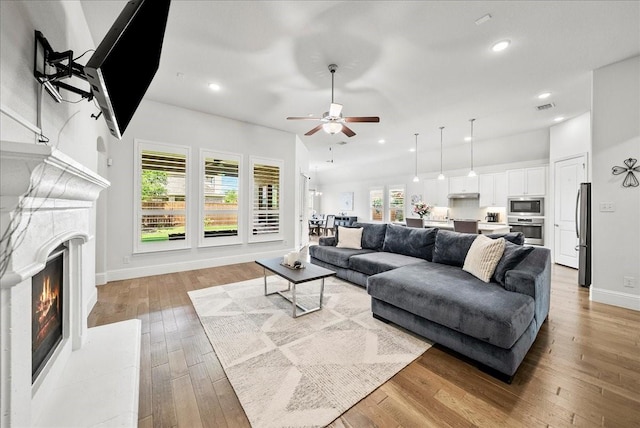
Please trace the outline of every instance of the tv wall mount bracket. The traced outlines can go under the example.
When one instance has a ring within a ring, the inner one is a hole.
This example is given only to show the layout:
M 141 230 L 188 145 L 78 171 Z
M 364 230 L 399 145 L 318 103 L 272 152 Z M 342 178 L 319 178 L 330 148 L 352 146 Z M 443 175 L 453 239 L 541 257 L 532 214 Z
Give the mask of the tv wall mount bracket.
M 60 88 L 79 95 L 88 101 L 93 100 L 93 92 L 79 88 L 63 81 L 74 77 L 87 81 L 84 71 L 84 67 L 74 61 L 72 49 L 62 52 L 55 52 L 41 31 L 35 30 L 34 69 L 33 73 L 36 80 L 44 86 L 52 97 L 58 102 L 62 102 L 63 99 L 59 92 Z M 47 68 L 55 70 L 55 72 L 48 72 Z

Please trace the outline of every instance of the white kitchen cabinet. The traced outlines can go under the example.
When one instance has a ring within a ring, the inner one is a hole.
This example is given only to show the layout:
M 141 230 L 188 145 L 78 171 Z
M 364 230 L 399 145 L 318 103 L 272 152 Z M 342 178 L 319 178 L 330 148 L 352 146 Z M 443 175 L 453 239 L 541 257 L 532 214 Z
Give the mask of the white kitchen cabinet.
M 457 177 L 451 177 L 449 180 L 449 193 L 478 193 L 479 187 L 478 176 L 473 177 L 463 176 L 459 176 Z
M 495 173 L 493 174 L 483 174 L 479 176 L 479 194 L 480 192 L 479 203 L 480 207 L 507 207 L 507 190 L 506 173 Z
M 514 196 L 531 195 L 544 196 L 546 193 L 546 167 L 535 167 L 531 168 L 527 168 L 511 170 L 507 170 L 508 196 Z
M 435 206 L 448 207 L 449 199 L 448 201 L 449 185 L 448 180 L 446 177 L 444 180 L 430 179 L 425 180 L 425 202 Z

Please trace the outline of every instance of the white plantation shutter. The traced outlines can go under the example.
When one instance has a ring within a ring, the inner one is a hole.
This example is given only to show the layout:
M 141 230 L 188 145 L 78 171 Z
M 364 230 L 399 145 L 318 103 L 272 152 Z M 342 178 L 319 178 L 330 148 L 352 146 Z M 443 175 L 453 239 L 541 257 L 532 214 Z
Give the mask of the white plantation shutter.
M 240 193 L 241 155 L 217 153 L 206 151 L 202 151 L 201 159 L 202 165 L 201 199 L 202 197 L 201 245 L 214 245 L 234 243 L 239 243 L 239 219 L 241 195 Z
M 134 191 L 138 202 L 135 229 L 134 248 L 136 252 L 157 251 L 188 246 L 187 222 L 188 182 L 188 159 L 189 149 L 185 147 L 137 141 L 137 167 Z
M 281 198 L 282 180 L 282 161 L 253 158 L 251 170 L 252 178 L 252 206 L 250 222 L 250 241 L 260 241 L 281 239 L 282 233 L 281 223 L 282 215 L 282 202 Z

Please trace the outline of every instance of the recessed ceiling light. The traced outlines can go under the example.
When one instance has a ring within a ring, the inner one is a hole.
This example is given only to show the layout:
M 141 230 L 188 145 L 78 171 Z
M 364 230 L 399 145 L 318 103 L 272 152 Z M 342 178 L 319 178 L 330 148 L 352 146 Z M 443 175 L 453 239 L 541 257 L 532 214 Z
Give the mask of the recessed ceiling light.
M 504 40 L 498 42 L 493 45 L 492 50 L 495 52 L 499 52 L 504 50 L 510 45 L 510 41 L 508 40 Z
M 551 93 L 549 92 L 542 92 L 544 93 L 540 93 L 538 96 L 539 99 L 545 99 L 549 97 L 550 97 Z
M 385 140 L 383 139 L 381 139 L 379 140 L 378 141 L 379 144 L 384 144 L 385 142 Z
M 471 137 L 467 136 L 468 137 L 464 137 L 464 141 L 468 142 L 471 141 Z
M 565 118 L 561 116 L 557 117 L 553 119 L 555 122 L 560 122 L 564 120 Z
M 490 20 L 493 17 L 489 14 L 485 14 L 485 15 L 477 19 L 475 22 L 476 25 L 480 25 Z
M 210 89 L 214 91 L 219 91 L 221 90 L 221 86 L 219 84 L 215 83 L 211 83 L 208 85 L 209 89 Z

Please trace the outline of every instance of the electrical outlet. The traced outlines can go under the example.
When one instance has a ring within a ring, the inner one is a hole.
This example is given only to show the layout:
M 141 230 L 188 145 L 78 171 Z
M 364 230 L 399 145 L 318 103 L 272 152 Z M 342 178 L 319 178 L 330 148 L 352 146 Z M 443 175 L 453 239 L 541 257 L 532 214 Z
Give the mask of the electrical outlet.
M 615 212 L 615 203 L 611 202 L 602 202 L 599 204 L 600 212 Z
M 128 256 L 124 256 L 123 259 L 123 264 L 130 264 L 130 257 Z
M 630 276 L 625 276 L 623 279 L 623 286 L 626 288 L 635 288 L 635 278 Z

